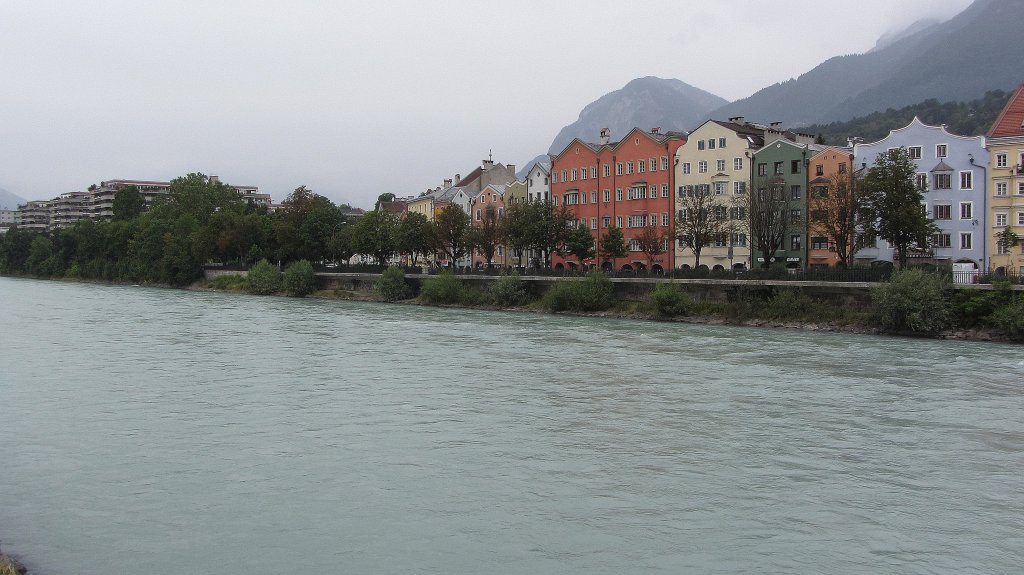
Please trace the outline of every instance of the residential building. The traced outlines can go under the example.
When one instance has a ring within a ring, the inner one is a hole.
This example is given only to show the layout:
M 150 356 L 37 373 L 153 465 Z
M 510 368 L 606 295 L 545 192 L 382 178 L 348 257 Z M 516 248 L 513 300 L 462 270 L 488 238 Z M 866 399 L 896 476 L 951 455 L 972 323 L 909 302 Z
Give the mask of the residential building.
M 50 228 L 66 228 L 86 219 L 94 219 L 92 192 L 75 191 L 62 194 L 52 201 L 50 207 Z
M 752 212 L 754 207 L 759 206 L 773 211 L 781 210 L 782 225 L 786 228 L 771 262 L 766 263 L 757 243 L 756 233 L 751 234 L 749 241 L 752 254 L 752 267 L 784 267 L 788 269 L 801 269 L 806 268 L 808 243 L 807 231 L 808 209 L 807 205 L 808 173 L 810 158 L 820 152 L 824 147 L 811 143 L 798 143 L 782 137 L 774 139 L 752 153 L 750 165 L 751 193 L 758 194 L 753 199 L 764 198 L 764 203 L 759 200 L 751 203 L 747 212 Z M 756 214 L 748 213 L 748 219 Z
M 493 225 L 492 232 L 496 231 L 496 227 L 504 216 L 508 185 L 489 184 L 471 199 L 467 211 L 470 216 L 471 225 L 477 228 L 481 228 L 488 225 Z M 495 249 L 491 263 L 495 266 L 504 266 L 506 262 L 505 245 L 498 245 Z M 476 249 L 472 255 L 472 265 L 477 268 L 484 268 L 488 263 L 481 249 Z M 488 209 L 493 210 L 494 218 L 493 222 L 488 222 Z
M 1016 89 L 988 133 L 986 141 L 990 159 L 988 170 L 989 192 L 988 230 L 987 239 L 989 250 L 988 268 L 998 272 L 1011 272 L 1024 275 L 1024 84 Z M 1009 228 L 1022 241 L 1016 246 L 1004 246 L 997 235 Z
M 51 208 L 54 202 L 52 201 L 30 201 L 25 204 L 19 205 L 18 210 L 19 214 L 16 217 L 20 219 L 19 229 L 43 232 L 50 230 L 51 220 Z
M 879 155 L 903 147 L 917 166 L 916 182 L 925 190 L 922 208 L 939 228 L 928 246 L 918 246 L 908 254 L 913 262 L 944 265 L 961 264 L 971 266 L 976 270 L 987 266 L 987 224 L 986 171 L 989 164 L 989 152 L 985 149 L 985 136 L 968 137 L 951 134 L 942 126 L 929 126 L 916 117 L 907 126 L 891 131 L 887 137 L 874 143 L 856 144 L 854 148 L 855 164 L 859 170 L 870 170 Z M 884 240 L 877 239 L 875 245 L 862 248 L 854 257 L 859 263 L 893 262 L 895 258 L 894 247 Z
M 18 210 L 6 209 L 0 209 L 0 233 L 4 233 L 11 228 L 20 225 L 20 213 Z
M 599 143 L 589 143 L 576 138 L 558 154 L 552 157 L 550 176 L 551 196 L 554 204 L 569 206 L 578 222 L 587 226 L 595 238 L 597 253 L 596 260 L 604 270 L 666 269 L 674 266 L 671 244 L 674 204 L 671 191 L 675 182 L 672 161 L 678 148 L 686 142 L 686 135 L 674 132 L 662 133 L 658 127 L 647 131 L 635 128 L 618 141 L 612 142 L 610 131 L 606 128 L 601 130 Z M 598 238 L 612 226 L 621 228 L 629 250 L 626 258 L 614 258 L 601 253 Z M 664 252 L 651 259 L 642 250 L 637 237 L 650 227 L 662 235 Z M 566 255 L 551 258 L 553 267 L 589 265 Z
M 546 201 L 550 199 L 550 170 L 551 166 L 550 162 L 537 162 L 529 170 L 525 180 L 527 187 L 528 199 L 532 201 Z
M 826 146 L 810 158 L 808 169 L 808 191 L 807 202 L 808 230 L 807 263 L 808 267 L 827 267 L 837 265 L 840 261 L 836 251 L 836 234 L 835 225 L 830 232 L 830 227 L 818 222 L 825 218 L 834 220 L 841 216 L 837 212 L 848 203 L 837 199 L 837 193 L 841 193 L 840 198 L 846 198 L 852 188 L 854 159 L 852 148 Z M 852 233 L 846 233 L 844 238 L 847 245 L 851 245 L 855 238 Z M 848 212 L 851 222 L 855 221 L 852 212 Z M 845 188 L 840 192 L 839 187 Z

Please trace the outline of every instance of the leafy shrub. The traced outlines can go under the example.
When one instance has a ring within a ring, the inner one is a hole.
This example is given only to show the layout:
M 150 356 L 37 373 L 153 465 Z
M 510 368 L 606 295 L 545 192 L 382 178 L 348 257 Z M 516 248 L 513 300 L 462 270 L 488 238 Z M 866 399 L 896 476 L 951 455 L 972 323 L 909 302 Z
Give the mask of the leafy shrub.
M 315 273 L 311 264 L 308 260 L 303 259 L 292 263 L 287 266 L 283 274 L 283 287 L 285 292 L 289 295 L 295 297 L 303 297 L 315 291 L 316 285 Z
M 554 284 L 545 294 L 542 301 L 544 307 L 552 311 L 599 311 L 609 309 L 615 302 L 613 285 L 608 276 L 600 272 L 590 272 L 583 281 L 561 281 Z
M 464 290 L 461 280 L 454 275 L 451 271 L 446 270 L 434 277 L 426 279 L 422 284 L 420 296 L 424 302 L 432 304 L 456 304 L 460 302 L 462 294 Z
M 405 279 L 405 274 L 403 270 L 397 267 L 388 267 L 381 275 L 380 279 L 374 284 L 374 290 L 380 297 L 386 301 L 396 301 L 412 298 L 414 290 Z
M 221 290 L 244 290 L 248 288 L 248 280 L 243 276 L 235 274 L 217 276 L 206 283 L 206 288 Z
M 531 299 L 526 287 L 520 279 L 517 273 L 504 274 L 492 283 L 489 292 L 491 302 L 495 305 L 505 307 L 512 307 L 524 305 Z
M 799 290 L 791 289 L 780 289 L 765 304 L 762 315 L 767 319 L 782 320 L 790 320 L 805 319 L 816 316 L 815 309 L 819 306 L 813 299 Z
M 661 283 L 656 286 L 651 296 L 651 300 L 655 308 L 657 314 L 661 317 L 671 317 L 687 315 L 691 312 L 693 305 L 688 295 L 676 284 Z
M 900 332 L 905 331 L 926 334 L 936 333 L 948 327 L 951 321 L 949 306 L 950 278 L 944 274 L 937 274 L 918 269 L 900 270 L 893 274 L 889 282 L 872 289 L 872 300 L 876 308 L 876 321 L 883 330 Z
M 1017 341 L 1024 340 L 1024 299 L 1017 297 L 1010 302 L 995 309 L 988 318 L 989 322 L 995 327 L 1001 330 L 1010 338 Z
M 277 268 L 267 260 L 263 259 L 250 269 L 248 273 L 249 292 L 258 295 L 267 295 L 279 292 L 281 288 L 281 275 Z

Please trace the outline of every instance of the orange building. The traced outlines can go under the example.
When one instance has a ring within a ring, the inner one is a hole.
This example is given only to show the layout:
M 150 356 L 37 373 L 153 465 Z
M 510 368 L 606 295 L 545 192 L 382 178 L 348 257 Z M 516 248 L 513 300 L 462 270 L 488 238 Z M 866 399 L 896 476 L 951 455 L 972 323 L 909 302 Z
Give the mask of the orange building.
M 610 258 L 600 252 L 599 242 L 595 261 L 605 270 L 624 270 L 647 269 L 649 256 L 640 251 L 636 239 L 645 228 L 653 227 L 664 236 L 664 251 L 649 263 L 652 270 L 672 269 L 674 256 L 672 237 L 674 226 L 674 176 L 673 161 L 676 151 L 687 140 L 684 134 L 672 132 L 663 133 L 657 128 L 647 131 L 635 128 L 619 141 L 611 142 L 609 129 L 601 130 L 600 143 L 587 143 L 577 138 L 552 159 L 550 176 L 552 197 L 556 205 L 567 205 L 579 221 L 587 226 L 596 240 L 614 225 L 622 230 L 630 251 L 626 258 Z M 553 267 L 591 265 L 595 262 L 578 262 L 570 255 L 556 256 L 551 259 Z
M 835 234 L 828 231 L 829 227 L 815 222 L 820 222 L 822 218 L 834 219 L 837 206 L 837 188 L 847 186 L 842 194 L 850 193 L 853 183 L 853 170 L 854 156 L 851 149 L 839 147 L 827 147 L 809 159 L 808 176 L 808 263 L 809 267 L 824 267 L 835 266 L 841 262 L 836 250 Z M 846 242 L 852 242 L 854 237 L 849 237 Z

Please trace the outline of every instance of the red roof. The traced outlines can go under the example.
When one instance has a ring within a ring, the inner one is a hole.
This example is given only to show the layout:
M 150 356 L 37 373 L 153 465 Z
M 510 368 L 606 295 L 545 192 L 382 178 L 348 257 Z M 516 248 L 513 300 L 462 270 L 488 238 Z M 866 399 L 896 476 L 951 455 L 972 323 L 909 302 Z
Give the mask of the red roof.
M 988 133 L 987 137 L 994 138 L 1020 136 L 1024 136 L 1024 84 L 1021 84 L 1010 97 L 1006 105 Z

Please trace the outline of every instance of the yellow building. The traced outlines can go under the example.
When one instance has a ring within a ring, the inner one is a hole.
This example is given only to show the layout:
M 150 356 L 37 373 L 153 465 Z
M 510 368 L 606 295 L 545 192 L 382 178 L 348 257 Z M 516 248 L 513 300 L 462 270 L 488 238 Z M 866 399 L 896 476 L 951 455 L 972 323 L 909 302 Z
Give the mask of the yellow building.
M 990 154 L 989 172 L 989 211 L 988 215 L 989 269 L 998 272 L 1024 275 L 1024 84 L 1016 89 L 987 135 L 987 147 Z M 1015 233 L 1020 239 L 1020 245 L 1007 247 L 1000 241 L 1001 233 L 1008 229 Z

